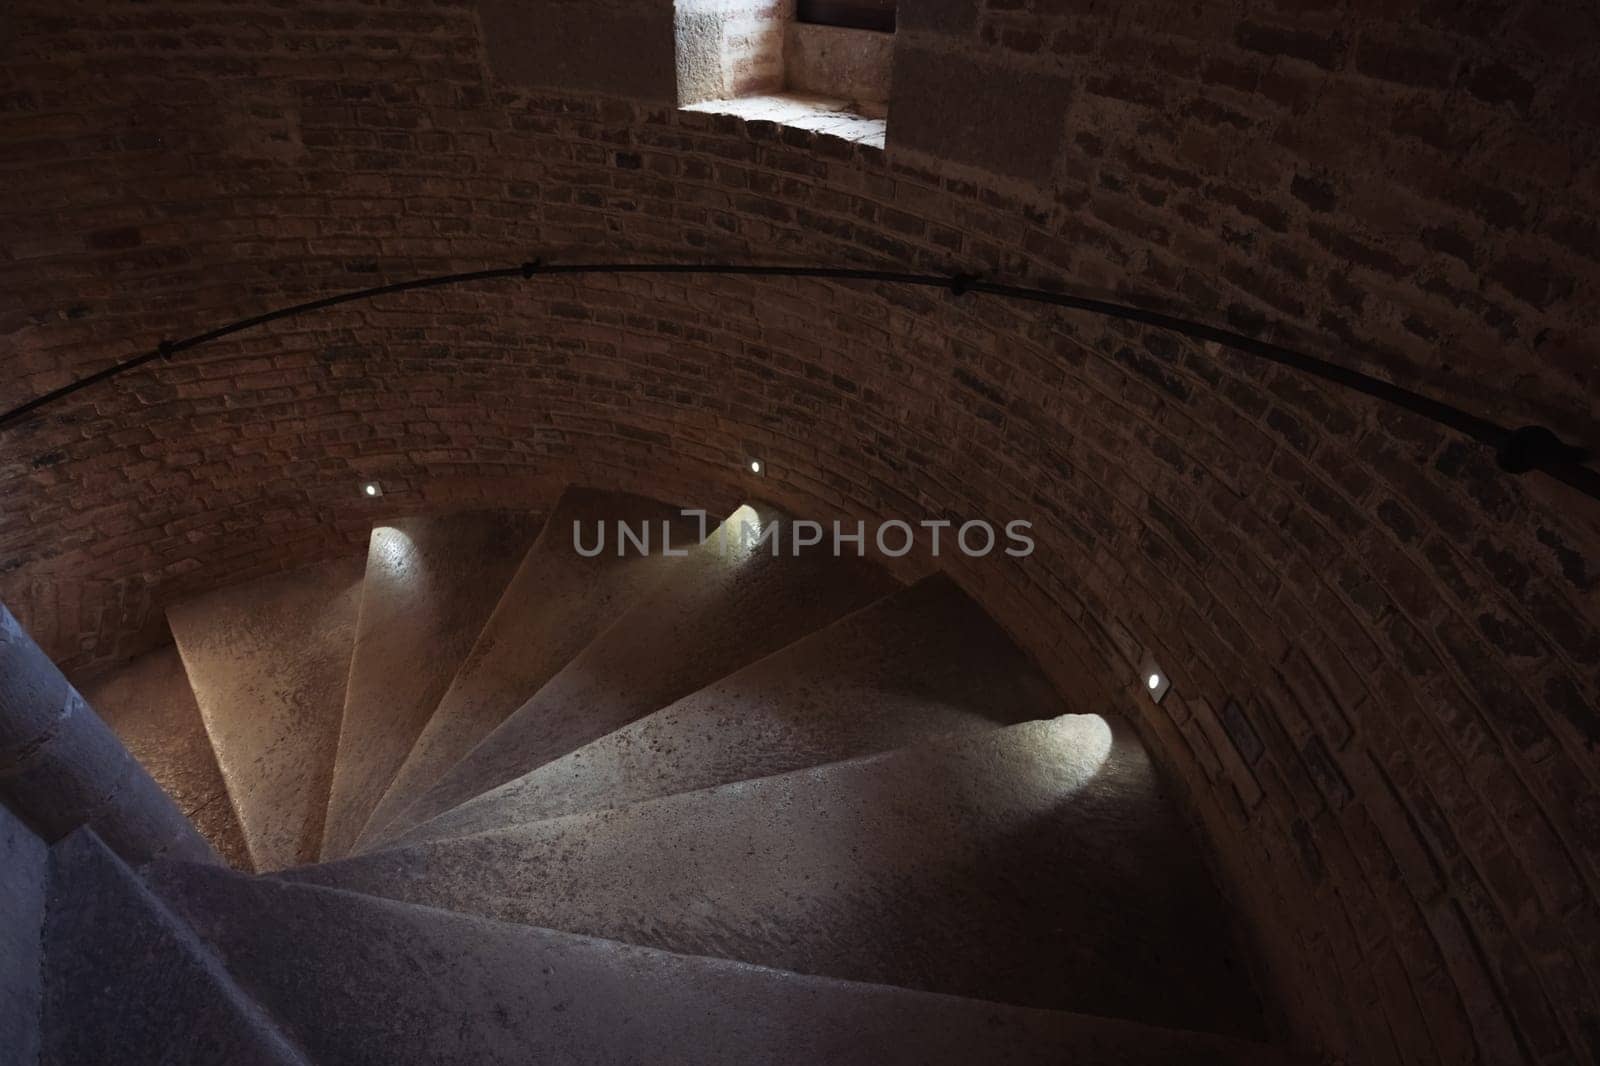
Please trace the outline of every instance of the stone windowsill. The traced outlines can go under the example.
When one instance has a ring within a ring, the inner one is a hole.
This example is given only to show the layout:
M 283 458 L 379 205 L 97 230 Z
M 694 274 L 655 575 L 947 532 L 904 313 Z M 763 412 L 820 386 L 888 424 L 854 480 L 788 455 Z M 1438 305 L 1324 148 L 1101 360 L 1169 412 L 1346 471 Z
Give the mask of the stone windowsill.
M 886 107 L 880 104 L 862 103 L 798 93 L 779 93 L 728 99 L 709 100 L 685 106 L 682 110 L 728 115 L 750 120 L 762 120 L 825 134 L 879 149 L 884 148 L 886 129 Z

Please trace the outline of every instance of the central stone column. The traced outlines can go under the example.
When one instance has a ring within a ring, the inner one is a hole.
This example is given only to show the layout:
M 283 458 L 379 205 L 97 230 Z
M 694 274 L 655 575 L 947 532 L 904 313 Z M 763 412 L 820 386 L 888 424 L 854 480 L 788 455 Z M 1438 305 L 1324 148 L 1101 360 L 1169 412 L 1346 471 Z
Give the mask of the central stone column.
M 131 865 L 166 858 L 218 863 L 215 851 L 22 628 L 6 608 L 0 604 L 0 797 L 50 843 L 83 825 L 93 828 L 105 843 Z

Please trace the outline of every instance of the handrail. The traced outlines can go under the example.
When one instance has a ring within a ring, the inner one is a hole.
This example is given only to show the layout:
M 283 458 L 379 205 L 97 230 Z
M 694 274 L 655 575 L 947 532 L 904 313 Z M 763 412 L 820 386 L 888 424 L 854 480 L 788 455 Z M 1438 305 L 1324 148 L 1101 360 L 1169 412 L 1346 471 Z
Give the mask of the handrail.
M 257 326 L 343 304 L 405 292 L 490 280 L 590 274 L 726 275 L 864 281 L 948 289 L 956 295 L 985 294 L 1051 305 L 1141 324 L 1210 342 L 1305 373 L 1410 411 L 1495 449 L 1499 467 L 1516 475 L 1536 469 L 1596 499 L 1600 499 L 1600 472 L 1587 466 L 1588 451 L 1566 443 L 1547 427 L 1531 426 L 1510 429 L 1456 407 L 1379 378 L 1256 338 L 1194 321 L 1135 307 L 1059 292 L 992 282 L 971 274 L 938 275 L 843 267 L 733 264 L 611 263 L 548 264 L 535 260 L 514 266 L 431 276 L 353 291 L 248 317 L 182 340 L 162 340 L 155 348 L 50 391 L 0 415 L 0 431 L 10 427 L 33 412 L 101 382 L 190 349 Z

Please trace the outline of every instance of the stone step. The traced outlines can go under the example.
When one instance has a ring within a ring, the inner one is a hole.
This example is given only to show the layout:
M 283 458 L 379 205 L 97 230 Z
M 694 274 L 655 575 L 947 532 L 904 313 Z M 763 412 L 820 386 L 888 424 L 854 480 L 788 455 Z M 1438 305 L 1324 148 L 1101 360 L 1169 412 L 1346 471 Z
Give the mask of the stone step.
M 84 698 L 228 864 L 242 870 L 257 868 L 209 730 L 177 648 L 169 645 L 140 656 L 109 673 L 76 685 Z M 277 867 L 315 860 L 315 850 L 281 863 Z
M 792 971 L 1250 1037 L 1261 1034 L 1261 1012 L 1208 872 L 1165 796 L 1138 741 L 1095 715 L 1070 715 L 977 733 L 965 732 L 885 754 L 497 831 L 399 848 L 279 876 L 485 916 L 692 954 L 730 958 Z
M 597 525 L 623 521 L 631 526 L 671 524 L 673 544 L 685 547 L 698 533 L 697 523 L 665 505 L 624 494 L 568 488 L 504 592 L 473 647 L 371 818 L 364 839 L 380 839 L 386 826 L 406 827 L 396 816 L 559 671 L 640 595 L 661 580 L 678 559 L 660 553 L 619 555 L 613 550 L 586 558 L 574 548 L 574 523 L 579 523 L 590 545 Z
M 2 803 L 0 803 L 0 1045 L 9 1061 L 28 1066 L 38 1061 L 42 997 L 42 938 L 46 903 L 49 862 L 47 846 Z
M 828 545 L 791 554 L 787 518 L 765 505 L 746 505 L 693 549 L 652 592 L 639 600 L 406 811 L 410 824 L 417 824 L 556 759 L 769 654 L 891 591 L 897 585 L 879 568 L 855 557 L 834 558 Z M 736 531 L 746 527 L 754 531 L 776 528 L 783 552 L 741 541 Z
M 88 829 L 79 829 L 50 848 L 49 896 L 44 929 L 44 1004 L 41 1019 L 41 1066 L 81 1066 L 88 1063 L 162 1064 L 166 1066 L 309 1066 L 303 1057 L 272 1024 L 257 1004 L 240 991 L 220 963 L 139 878 Z
M 896 592 L 656 712 L 452 810 L 399 837 L 404 843 L 480 832 L 581 811 L 601 809 L 895 749 L 930 737 L 1058 716 L 1064 708 L 1049 683 L 982 610 L 946 577 L 936 575 Z
M 360 558 L 336 560 L 216 591 L 168 609 L 168 621 L 239 820 L 254 868 L 265 871 L 315 861 L 320 852 L 360 600 L 364 565 Z
M 726 960 L 687 956 L 600 939 L 510 924 L 311 886 L 248 879 L 203 867 L 164 864 L 151 871 L 155 883 L 316 1061 L 320 1063 L 515 1066 L 535 1062 L 602 1064 L 860 1066 L 1070 1062 L 1080 1066 L 1269 1064 L 1285 1061 L 1270 1049 L 1198 1033 L 1168 1031 L 1116 1020 L 1016 1007 L 879 985 L 800 975 Z
M 434 711 L 538 531 L 537 517 L 520 513 L 471 513 L 398 519 L 372 529 L 322 846 L 323 857 L 347 855 Z

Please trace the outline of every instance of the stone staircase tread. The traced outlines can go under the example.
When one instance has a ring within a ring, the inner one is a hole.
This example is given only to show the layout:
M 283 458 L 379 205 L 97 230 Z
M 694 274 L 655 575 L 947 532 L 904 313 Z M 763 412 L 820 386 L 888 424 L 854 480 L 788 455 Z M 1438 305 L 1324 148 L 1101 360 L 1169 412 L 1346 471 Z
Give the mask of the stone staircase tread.
M 780 554 L 715 533 L 690 551 L 659 586 L 634 604 L 404 813 L 409 825 L 419 823 L 562 756 L 747 665 L 873 601 L 897 587 L 881 568 L 853 557 L 836 558 L 824 550 Z M 718 530 L 786 528 L 788 520 L 775 509 L 760 504 L 741 507 Z
M 309 871 L 342 868 L 342 864 L 389 854 L 409 852 L 432 845 L 511 836 L 523 830 L 536 830 L 539 826 L 584 825 L 586 819 L 607 815 L 626 817 L 637 809 L 650 809 L 657 803 L 705 794 L 709 797 L 731 795 L 727 790 L 777 781 L 810 771 L 842 770 L 856 766 L 870 766 L 895 753 L 896 749 L 887 751 L 871 751 L 813 763 L 794 769 L 786 769 L 663 793 L 629 798 L 559 813 L 536 813 L 521 818 L 519 810 L 488 812 L 494 815 L 494 824 L 481 827 L 446 829 L 413 839 L 397 839 L 345 859 L 318 863 L 272 872 L 293 880 L 313 876 Z M 907 743 L 906 748 L 973 736 L 970 728 L 925 734 Z M 437 820 L 424 823 L 418 830 L 439 824 Z
M 373 527 L 366 556 L 225 588 L 169 610 L 178 644 L 97 690 L 152 730 L 187 705 L 261 877 L 207 864 L 204 845 L 133 871 L 86 827 L 47 847 L 31 834 L 0 834 L 8 858 L 25 835 L 38 850 L 38 987 L 0 966 L 6 1002 L 38 999 L 36 1029 L 5 1030 L 10 1044 L 40 1044 L 39 1066 L 88 1061 L 114 1046 L 119 1061 L 200 1064 L 628 1062 L 896 1062 L 1283 1063 L 1238 929 L 1199 848 L 1130 726 L 1095 714 L 1068 714 L 1055 685 L 951 579 L 938 573 L 902 588 L 877 564 L 819 548 L 794 555 L 789 517 L 765 503 L 740 506 L 707 541 L 676 508 L 621 494 L 568 488 L 550 516 L 488 511 L 400 519 Z M 612 521 L 670 527 L 682 553 L 582 556 L 570 526 Z M 725 531 L 780 530 L 781 553 Z M 189 794 L 188 763 L 167 788 Z M 14 924 L 29 929 L 25 890 Z
M 321 853 L 332 858 L 349 852 L 444 694 L 504 589 L 538 532 L 538 516 L 508 512 L 471 512 L 397 519 L 375 527 L 371 535 Z
M 312 861 L 319 856 L 339 734 L 364 570 L 362 558 L 338 559 L 218 590 L 169 608 L 168 619 L 186 672 L 256 869 L 270 870 Z
M 324 887 L 241 877 L 213 868 L 161 863 L 150 871 L 154 882 L 239 976 L 241 982 L 275 1011 L 319 1063 L 516 1064 L 534 1061 L 634 1064 L 935 1064 L 1072 1062 L 1081 1066 L 1154 1066 L 1158 1064 L 1267 1064 L 1287 1061 L 1270 1048 L 1203 1033 L 1164 1030 L 1127 1021 L 1007 1005 L 884 985 L 821 977 L 481 918 Z
M 227 863 L 239 869 L 257 868 L 225 774 L 218 755 L 217 738 L 211 735 L 177 647 L 168 644 L 139 656 L 115 670 L 78 684 L 79 692 Z M 313 851 L 300 861 L 309 861 L 316 856 Z
M 17 1063 L 32 1064 L 38 1059 L 40 1036 L 39 1027 L 43 993 L 43 932 L 47 899 L 49 855 L 47 846 L 4 805 L 0 802 L 0 1048 L 9 1048 Z
M 1261 1015 L 1209 873 L 1154 783 L 1153 771 L 1139 743 L 1093 714 L 1066 717 L 929 740 L 883 754 L 455 839 L 438 840 L 284 873 L 291 879 L 691 954 L 733 958 L 783 969 L 1251 1037 L 1260 1036 Z
M 371 817 L 357 850 L 382 837 L 401 812 L 561 669 L 638 596 L 661 580 L 678 559 L 660 554 L 623 556 L 611 550 L 586 558 L 573 549 L 574 522 L 588 532 L 598 523 L 623 522 L 660 529 L 664 522 L 671 525 L 673 544 L 687 544 L 698 530 L 696 522 L 669 506 L 627 494 L 568 488 L 508 584 L 475 643 Z
M 884 597 L 688 696 L 385 842 L 383 846 L 467 834 L 777 774 L 893 749 L 933 736 L 1058 715 L 1061 698 L 997 626 L 947 578 L 935 575 Z
M 238 988 L 227 971 L 195 935 L 91 830 L 79 829 L 51 846 L 48 902 L 44 930 L 44 996 L 40 1066 L 77 1066 L 108 1061 L 169 1066 L 309 1066 L 305 1058 L 283 1035 L 257 1003 Z

